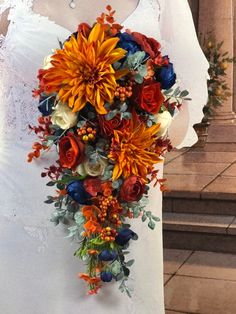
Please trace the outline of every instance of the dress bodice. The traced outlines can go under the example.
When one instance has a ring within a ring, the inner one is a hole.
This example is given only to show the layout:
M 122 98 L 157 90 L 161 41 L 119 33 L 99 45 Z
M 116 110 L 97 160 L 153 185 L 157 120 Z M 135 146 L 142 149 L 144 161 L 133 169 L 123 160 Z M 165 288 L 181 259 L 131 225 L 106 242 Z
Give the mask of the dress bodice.
M 53 49 L 59 47 L 58 39 L 63 42 L 72 32 L 50 20 L 48 17 L 37 14 L 32 10 L 33 0 L 8 0 L 0 8 L 0 13 L 6 8 L 10 8 L 9 16 L 8 18 L 10 22 L 7 34 L 5 38 L 1 38 L 0 58 L 1 66 L 0 97 L 1 101 L 0 106 L 1 117 L 3 122 L 0 127 L 0 135 L 9 137 L 9 139 L 30 139 L 27 130 L 29 124 L 34 122 L 37 117 L 37 101 L 32 98 L 32 89 L 37 87 L 37 71 L 42 65 L 44 57 L 51 53 Z M 122 24 L 125 28 L 129 28 L 159 39 L 158 24 L 158 20 L 160 12 L 160 8 L 157 0 L 140 0 L 135 10 Z M 77 25 L 74 26 L 76 31 Z M 148 19 L 144 18 L 148 15 Z M 152 25 L 156 25 L 155 29 Z

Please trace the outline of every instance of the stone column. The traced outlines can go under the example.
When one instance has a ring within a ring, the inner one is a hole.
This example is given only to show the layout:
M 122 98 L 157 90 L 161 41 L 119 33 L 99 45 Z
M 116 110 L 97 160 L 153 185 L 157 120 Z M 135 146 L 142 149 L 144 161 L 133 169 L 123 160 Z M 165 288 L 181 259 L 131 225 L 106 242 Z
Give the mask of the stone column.
M 223 49 L 228 52 L 232 57 L 234 53 L 234 35 L 233 37 L 234 21 L 233 11 L 236 0 L 199 0 L 199 22 L 198 29 L 199 33 L 206 34 L 209 32 L 211 32 L 219 42 L 224 41 Z M 235 121 L 235 115 L 233 105 L 233 97 L 230 97 L 222 106 L 215 109 L 215 113 L 212 119 L 211 123 L 229 124 L 233 124 Z M 227 79 L 228 85 L 233 94 L 233 74 L 233 65 L 230 64 L 227 70 Z

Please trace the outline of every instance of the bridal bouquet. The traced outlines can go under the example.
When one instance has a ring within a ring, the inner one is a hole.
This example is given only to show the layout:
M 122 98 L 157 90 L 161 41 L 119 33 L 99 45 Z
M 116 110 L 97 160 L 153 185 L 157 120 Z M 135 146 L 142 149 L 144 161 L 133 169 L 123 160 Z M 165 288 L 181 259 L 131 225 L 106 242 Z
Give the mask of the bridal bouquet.
M 103 13 L 92 27 L 84 23 L 80 24 L 77 32 L 73 34 L 51 55 L 46 57 L 43 69 L 38 70 L 39 87 L 33 91 L 33 95 L 39 98 L 39 110 L 41 114 L 38 120 L 39 126 L 29 126 L 38 136 L 40 140 L 33 144 L 33 151 L 28 154 L 28 161 L 40 157 L 41 152 L 54 148 L 55 152 L 55 163 L 44 170 L 41 177 L 50 177 L 47 185 L 56 187 L 55 195 L 47 197 L 46 203 L 55 205 L 51 220 L 56 224 L 60 223 L 69 224 L 69 236 L 78 240 L 79 246 L 75 254 L 87 264 L 86 272 L 78 275 L 89 284 L 89 294 L 96 294 L 103 282 L 120 281 L 120 291 L 130 293 L 126 283 L 134 260 L 125 260 L 128 253 L 127 249 L 131 240 L 137 240 L 138 236 L 128 223 L 128 219 L 138 218 L 147 223 L 149 228 L 154 229 L 155 223 L 160 219 L 144 209 L 147 204 L 150 184 L 158 185 L 163 190 L 163 180 L 158 179 L 154 165 L 162 161 L 162 155 L 166 150 L 170 150 L 171 146 L 166 134 L 174 113 L 188 94 L 177 86 L 173 65 L 167 56 L 162 56 L 159 42 L 140 33 L 128 30 L 121 32 L 122 26 L 115 23 L 112 8 L 107 6 L 108 14 Z

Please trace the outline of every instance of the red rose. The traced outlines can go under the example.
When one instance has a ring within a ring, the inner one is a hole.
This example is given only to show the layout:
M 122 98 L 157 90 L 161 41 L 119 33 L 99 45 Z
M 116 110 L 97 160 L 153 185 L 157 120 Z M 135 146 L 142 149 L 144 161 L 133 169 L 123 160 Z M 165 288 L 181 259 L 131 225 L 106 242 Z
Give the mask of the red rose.
M 89 38 L 88 37 L 91 31 L 91 27 L 86 23 L 80 23 L 78 27 L 78 32 L 82 33 L 82 34 L 85 38 Z
M 142 178 L 141 178 L 134 175 L 132 176 L 131 176 L 126 179 L 121 187 L 120 194 L 121 199 L 127 202 L 129 202 L 138 201 L 142 196 L 145 190 L 145 184 Z
M 137 32 L 133 32 L 131 33 L 134 38 L 134 39 L 141 47 L 145 52 L 149 54 L 152 59 L 156 58 L 160 53 L 160 48 L 161 46 L 159 42 L 153 38 L 149 38 L 142 34 Z
M 77 137 L 73 134 L 69 134 L 69 135 L 62 137 L 59 142 L 59 155 L 60 165 L 65 168 L 73 169 L 79 165 L 83 161 L 84 157 L 84 145 L 82 141 Z
M 124 119 L 120 120 L 120 115 L 118 113 L 115 117 L 110 120 L 106 120 L 105 116 L 103 115 L 98 115 L 98 118 L 101 131 L 102 135 L 109 138 L 113 136 L 113 131 L 116 130 L 121 130 L 127 125 L 128 121 Z
M 91 179 L 86 179 L 85 178 L 84 183 L 83 185 L 85 189 L 88 193 L 94 197 L 96 197 L 99 192 L 101 192 L 101 187 L 102 181 L 100 179 L 96 178 L 89 178 Z
M 159 112 L 160 108 L 164 101 L 164 97 L 161 91 L 160 83 L 155 82 L 150 84 L 144 85 L 142 85 L 141 89 L 140 89 L 138 94 L 136 100 L 141 108 L 147 112 L 153 114 L 155 114 Z

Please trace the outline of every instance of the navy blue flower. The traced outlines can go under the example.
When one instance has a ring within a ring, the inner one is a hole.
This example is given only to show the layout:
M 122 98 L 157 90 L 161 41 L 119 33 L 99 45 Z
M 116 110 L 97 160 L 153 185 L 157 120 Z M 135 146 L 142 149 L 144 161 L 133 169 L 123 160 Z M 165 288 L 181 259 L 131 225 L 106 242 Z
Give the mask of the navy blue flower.
M 116 259 L 117 255 L 118 254 L 114 251 L 104 250 L 98 255 L 98 258 L 102 261 L 112 261 Z
M 53 97 L 45 96 L 40 96 L 39 104 L 38 108 L 40 112 L 41 112 L 43 116 L 47 116 L 51 115 L 53 111 L 52 107 L 54 106 L 55 99 L 54 95 Z
M 156 80 L 159 82 L 160 82 L 162 90 L 163 89 L 169 89 L 175 84 L 176 80 L 176 75 L 174 71 L 174 68 L 172 63 L 170 63 L 167 65 L 162 67 L 156 71 L 155 76 Z
M 133 54 L 138 51 L 141 51 L 141 48 L 134 39 L 133 36 L 125 32 L 124 33 L 120 33 L 116 36 L 120 38 L 120 41 L 119 41 L 117 46 L 126 50 L 127 52 L 127 56 L 131 54 Z
M 103 271 L 102 273 L 101 271 L 100 277 L 103 282 L 110 282 L 112 280 L 113 276 L 111 272 L 109 272 Z
M 123 229 L 119 231 L 117 237 L 116 235 L 115 241 L 116 243 L 122 246 L 126 245 L 129 241 L 131 239 L 135 239 L 137 238 L 137 234 L 131 230 L 129 229 Z
M 75 180 L 77 181 L 73 181 L 67 185 L 67 192 L 72 198 L 74 200 L 80 204 L 85 205 L 90 205 L 91 203 L 90 199 L 91 197 L 91 196 L 85 189 L 83 185 L 83 182 L 79 180 Z

